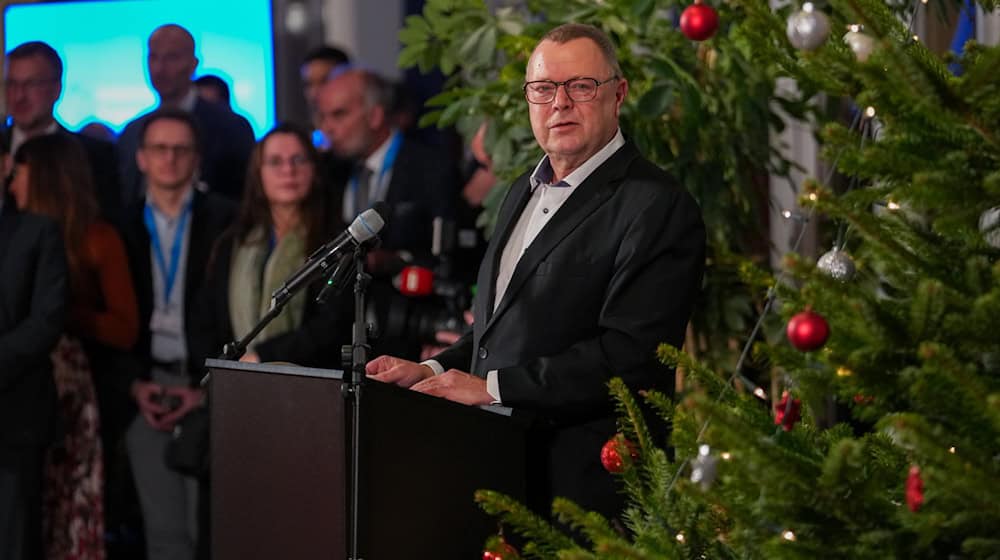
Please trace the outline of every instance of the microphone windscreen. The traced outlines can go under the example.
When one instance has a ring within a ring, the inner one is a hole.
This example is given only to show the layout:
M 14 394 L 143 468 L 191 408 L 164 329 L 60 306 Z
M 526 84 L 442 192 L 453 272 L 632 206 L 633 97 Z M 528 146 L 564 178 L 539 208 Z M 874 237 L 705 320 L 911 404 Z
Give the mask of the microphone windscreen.
M 433 293 L 433 272 L 429 269 L 417 266 L 408 266 L 403 268 L 399 276 L 399 284 L 398 289 L 403 295 L 410 296 L 426 296 Z
M 369 240 L 380 232 L 385 224 L 384 220 L 376 209 L 368 209 L 358 216 L 348 228 L 351 235 L 356 241 L 360 243 Z

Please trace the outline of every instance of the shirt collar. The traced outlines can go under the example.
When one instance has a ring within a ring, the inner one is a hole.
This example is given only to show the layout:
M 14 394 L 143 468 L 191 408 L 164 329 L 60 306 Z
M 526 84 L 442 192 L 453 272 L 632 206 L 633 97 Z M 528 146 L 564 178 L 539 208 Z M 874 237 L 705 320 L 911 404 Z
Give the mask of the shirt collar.
M 15 122 L 11 134 L 11 143 L 12 149 L 11 154 L 13 155 L 18 147 L 29 139 L 25 132 L 18 127 Z M 48 127 L 47 127 L 39 134 L 55 134 L 59 129 L 59 124 L 57 121 L 53 120 Z
M 197 90 L 192 84 L 187 93 L 181 101 L 178 108 L 188 112 L 193 112 L 193 111 L 198 99 Z
M 584 181 L 602 164 L 625 144 L 624 137 L 619 127 L 614 137 L 607 144 L 561 181 L 551 186 L 562 187 L 576 187 Z M 532 192 L 540 185 L 544 184 L 549 185 L 554 173 L 547 155 L 544 155 L 536 166 L 529 179 Z
M 398 132 L 394 127 L 384 142 L 371 154 L 364 160 L 365 166 L 374 173 L 380 173 L 386 156 L 393 139 Z
M 152 199 L 153 198 L 147 196 L 146 201 L 146 205 L 152 209 L 155 215 L 159 217 L 167 224 L 171 224 L 180 217 L 170 217 L 160 211 Z M 181 205 L 182 209 L 191 204 L 194 196 L 195 189 L 193 183 L 190 188 L 188 188 Z

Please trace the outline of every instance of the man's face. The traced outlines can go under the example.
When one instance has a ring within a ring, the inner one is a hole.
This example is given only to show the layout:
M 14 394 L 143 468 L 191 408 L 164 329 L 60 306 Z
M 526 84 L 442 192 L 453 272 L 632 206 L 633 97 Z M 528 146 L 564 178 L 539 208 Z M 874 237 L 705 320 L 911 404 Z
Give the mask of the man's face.
M 61 93 L 60 77 L 55 74 L 54 69 L 40 56 L 31 56 L 20 59 L 8 59 L 5 86 L 5 93 L 8 110 L 16 125 L 24 129 L 30 129 L 46 125 L 52 120 L 53 108 Z
M 171 190 L 183 188 L 191 184 L 199 162 L 194 136 L 187 122 L 171 119 L 159 119 L 148 127 L 140 149 L 136 152 L 136 158 L 139 169 L 144 173 L 149 188 Z
M 530 120 L 536 141 L 553 162 L 575 169 L 610 141 L 618 128 L 619 109 L 627 92 L 627 82 L 623 78 L 600 85 L 593 100 L 581 102 L 572 100 L 562 86 L 557 88 L 555 97 L 550 103 L 538 104 L 529 103 Z M 613 71 L 596 44 L 589 39 L 579 38 L 561 44 L 545 40 L 537 46 L 528 63 L 525 81 L 546 80 L 561 82 L 578 77 L 593 78 L 602 83 L 612 77 Z
M 300 70 L 303 87 L 304 96 L 307 102 L 310 111 L 315 112 L 320 89 L 335 66 L 332 62 L 324 60 L 316 59 L 303 64 Z
M 376 146 L 372 146 L 377 131 L 384 123 L 384 112 L 379 106 L 367 107 L 365 103 L 363 81 L 359 74 L 348 73 L 333 79 L 322 86 L 318 99 L 318 114 L 319 126 L 330 145 L 332 151 L 341 158 L 350 159 L 365 157 Z
M 193 53 L 193 45 L 189 37 L 181 30 L 167 27 L 156 30 L 150 37 L 148 45 L 147 67 L 152 86 L 162 98 L 175 99 L 184 95 L 191 86 L 191 79 L 198 62 Z

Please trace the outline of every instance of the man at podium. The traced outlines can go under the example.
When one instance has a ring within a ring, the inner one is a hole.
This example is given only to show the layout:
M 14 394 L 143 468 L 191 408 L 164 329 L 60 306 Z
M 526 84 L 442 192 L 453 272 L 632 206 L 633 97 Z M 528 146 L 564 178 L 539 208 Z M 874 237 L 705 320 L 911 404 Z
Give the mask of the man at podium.
M 567 23 L 550 31 L 537 45 L 528 63 L 524 93 L 535 138 L 545 154 L 533 171 L 516 180 L 506 197 L 479 273 L 473 331 L 431 359 L 420 364 L 385 355 L 367 363 L 367 374 L 374 379 L 470 405 L 496 404 L 533 411 L 542 419 L 543 444 L 537 461 L 546 465 L 544 495 L 529 496 L 529 502 L 546 509 L 553 496 L 563 496 L 612 518 L 624 505 L 611 476 L 600 467 L 599 454 L 603 443 L 616 432 L 614 409 L 606 384 L 614 376 L 622 377 L 631 389 L 673 390 L 673 374 L 654 357 L 657 344 L 664 342 L 680 347 L 705 266 L 705 230 L 695 199 L 671 177 L 644 158 L 619 129 L 619 112 L 629 88 L 609 38 L 595 27 Z

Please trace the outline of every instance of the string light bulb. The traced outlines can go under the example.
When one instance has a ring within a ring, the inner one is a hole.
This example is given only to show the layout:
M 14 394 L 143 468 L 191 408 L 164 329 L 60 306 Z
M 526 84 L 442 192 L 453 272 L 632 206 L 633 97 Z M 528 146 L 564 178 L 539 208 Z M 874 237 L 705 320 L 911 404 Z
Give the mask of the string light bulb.
M 754 395 L 761 399 L 766 399 L 766 395 L 765 391 L 761 388 L 757 387 L 753 392 Z
M 895 211 L 900 209 L 900 205 L 894 201 L 888 201 L 886 205 L 886 206 L 888 210 Z
M 788 541 L 792 542 L 796 541 L 796 536 L 793 531 L 789 530 L 785 530 L 782 534 L 782 538 Z
M 857 24 L 852 24 L 848 25 L 848 30 L 851 32 L 857 33 L 861 31 L 861 25 Z
M 949 453 L 954 454 L 956 453 L 956 448 L 953 446 L 948 449 Z
M 676 536 L 676 540 L 680 543 L 684 543 L 686 539 L 684 534 L 682 532 L 678 532 Z
M 876 109 L 872 106 L 868 106 L 865 110 L 865 116 L 868 118 L 874 118 L 876 114 Z
M 809 200 L 814 201 L 815 201 L 818 199 L 818 195 L 814 192 L 812 192 L 808 194 L 808 196 Z
M 722 459 L 727 461 L 731 460 L 732 456 L 730 452 L 723 452 L 719 455 Z
M 836 373 L 837 377 L 847 377 L 852 375 L 853 373 L 851 370 L 845 367 L 842 366 L 837 368 Z

